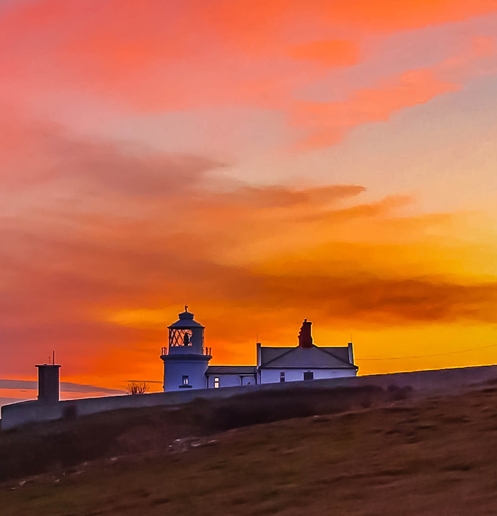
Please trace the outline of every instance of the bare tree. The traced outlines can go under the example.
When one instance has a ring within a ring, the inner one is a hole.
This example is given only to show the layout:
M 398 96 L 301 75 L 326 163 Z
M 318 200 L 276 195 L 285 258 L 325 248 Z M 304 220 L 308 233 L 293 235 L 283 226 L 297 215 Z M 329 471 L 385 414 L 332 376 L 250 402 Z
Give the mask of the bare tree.
M 149 385 L 145 382 L 136 382 L 134 381 L 129 383 L 126 389 L 126 393 L 129 395 L 146 394 L 149 390 Z

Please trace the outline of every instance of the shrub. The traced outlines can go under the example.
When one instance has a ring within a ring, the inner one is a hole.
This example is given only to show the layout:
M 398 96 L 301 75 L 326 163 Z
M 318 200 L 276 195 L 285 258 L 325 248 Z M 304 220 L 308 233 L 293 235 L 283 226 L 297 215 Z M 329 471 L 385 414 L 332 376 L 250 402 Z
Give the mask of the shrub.
M 149 385 L 145 382 L 129 382 L 126 391 L 127 394 L 131 395 L 144 394 L 148 392 L 149 390 Z

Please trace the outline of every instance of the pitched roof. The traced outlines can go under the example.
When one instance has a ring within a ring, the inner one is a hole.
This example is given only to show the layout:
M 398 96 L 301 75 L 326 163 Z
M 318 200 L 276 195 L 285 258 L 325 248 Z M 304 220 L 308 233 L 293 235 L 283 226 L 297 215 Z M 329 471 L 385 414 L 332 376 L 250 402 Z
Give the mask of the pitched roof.
M 260 350 L 261 356 L 261 365 L 264 365 L 270 362 L 291 350 L 295 347 L 265 347 L 261 346 Z
M 348 351 L 348 347 L 318 347 L 314 345 L 310 348 L 297 347 L 285 348 L 269 348 L 261 347 L 261 368 L 307 368 L 318 369 L 322 368 L 331 369 L 356 369 L 356 365 L 349 363 Z
M 211 375 L 215 374 L 220 375 L 225 374 L 248 375 L 254 375 L 256 370 L 256 366 L 209 366 L 206 371 L 206 375 Z

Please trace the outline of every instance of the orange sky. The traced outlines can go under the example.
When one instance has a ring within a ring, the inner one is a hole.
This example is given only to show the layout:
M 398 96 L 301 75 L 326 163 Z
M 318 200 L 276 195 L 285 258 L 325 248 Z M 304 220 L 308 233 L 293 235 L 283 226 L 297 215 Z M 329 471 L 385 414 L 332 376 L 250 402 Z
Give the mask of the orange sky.
M 302 319 L 312 320 L 317 345 L 345 345 L 352 336 L 360 374 L 495 363 L 497 354 L 495 302 L 497 298 L 496 192 L 497 128 L 497 5 L 494 0 L 391 0 L 223 0 L 199 1 L 4 0 L 0 5 L 0 231 L 2 242 L 0 249 L 0 403 L 34 396 L 33 385 L 18 383 L 35 378 L 34 363 L 44 362 L 54 348 L 63 367 L 64 396 L 103 394 L 123 389 L 130 379 L 156 381 L 152 389 L 161 389 L 162 365 L 158 357 L 170 324 L 186 303 L 206 327 L 206 340 L 217 364 L 254 364 L 256 338 L 268 345 L 294 345 Z

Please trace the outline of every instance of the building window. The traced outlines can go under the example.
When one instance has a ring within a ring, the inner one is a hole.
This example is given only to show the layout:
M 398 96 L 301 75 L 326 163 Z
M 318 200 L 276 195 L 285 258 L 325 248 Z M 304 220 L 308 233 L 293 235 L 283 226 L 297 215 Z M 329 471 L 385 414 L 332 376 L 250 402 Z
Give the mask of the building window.
M 314 373 L 311 371 L 306 371 L 308 372 L 304 372 L 303 377 L 304 380 L 313 380 L 314 378 Z
M 285 382 L 285 372 L 280 372 L 280 381 L 281 383 Z
M 182 385 L 189 385 L 189 376 L 187 375 L 183 375 L 182 378 Z
M 214 377 L 214 388 L 219 388 L 220 386 L 220 378 L 218 377 Z

